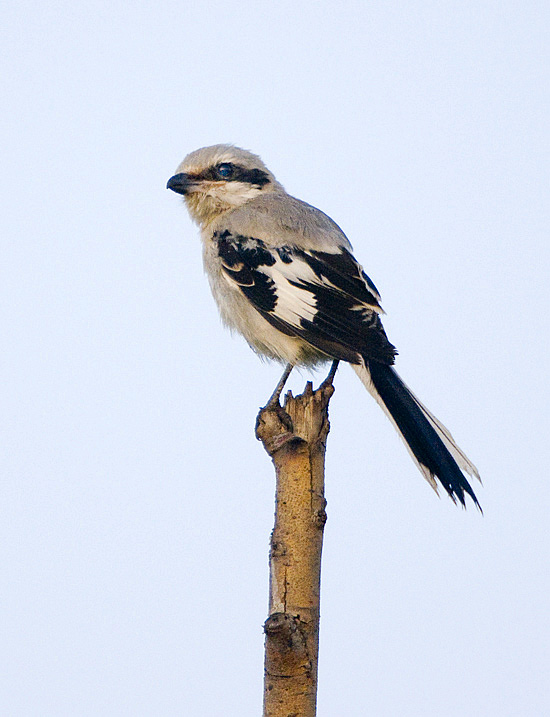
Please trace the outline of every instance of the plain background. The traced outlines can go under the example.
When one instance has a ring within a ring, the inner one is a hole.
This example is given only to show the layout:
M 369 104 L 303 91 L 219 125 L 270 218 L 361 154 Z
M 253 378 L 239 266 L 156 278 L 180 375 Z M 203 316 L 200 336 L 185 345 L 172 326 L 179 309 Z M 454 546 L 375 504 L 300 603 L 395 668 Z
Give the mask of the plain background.
M 201 146 L 228 141 L 258 152 L 290 192 L 321 208 L 339 222 L 384 299 L 386 331 L 399 350 L 398 370 L 479 466 L 485 486 L 475 486 L 486 515 L 438 499 L 416 469 L 389 423 L 347 366 L 339 370 L 332 404 L 327 466 L 328 513 L 323 568 L 319 716 L 527 717 L 549 714 L 548 435 L 549 7 L 547 2 L 232 2 L 40 2 L 19 0 L 4 8 L 2 26 L 2 322 L 2 476 L 0 496 L 1 636 L 0 712 L 11 716 L 166 715 L 241 717 L 260 714 L 269 532 L 272 528 L 274 483 L 271 464 L 253 433 L 257 409 L 269 397 L 281 368 L 260 362 L 245 344 L 222 329 L 202 271 L 199 239 L 180 199 L 164 186 L 185 154 Z M 292 376 L 291 389 L 301 390 L 308 373 Z

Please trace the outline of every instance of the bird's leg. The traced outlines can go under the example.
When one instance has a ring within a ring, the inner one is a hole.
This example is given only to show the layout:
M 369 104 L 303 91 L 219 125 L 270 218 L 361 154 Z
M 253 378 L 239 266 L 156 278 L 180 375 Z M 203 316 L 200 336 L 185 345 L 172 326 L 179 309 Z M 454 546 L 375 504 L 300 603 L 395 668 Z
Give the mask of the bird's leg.
M 334 360 L 332 363 L 331 368 L 327 376 L 319 388 L 324 388 L 328 386 L 332 386 L 333 380 L 335 376 L 339 364 L 339 360 Z
M 266 408 L 271 407 L 279 403 L 280 396 L 288 378 L 293 368 L 293 364 L 289 363 L 286 367 L 281 378 L 278 383 L 273 393 L 266 404 Z

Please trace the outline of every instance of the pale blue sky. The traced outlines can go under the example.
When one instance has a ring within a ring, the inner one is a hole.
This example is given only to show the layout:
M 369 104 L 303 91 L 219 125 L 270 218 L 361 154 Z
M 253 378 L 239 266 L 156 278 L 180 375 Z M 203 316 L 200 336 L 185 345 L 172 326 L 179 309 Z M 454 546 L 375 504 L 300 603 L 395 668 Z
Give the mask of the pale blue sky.
M 0 503 L 1 639 L 0 713 L 7 715 L 47 717 L 100 715 L 241 717 L 260 714 L 268 545 L 273 515 L 273 468 L 253 434 L 256 410 L 268 398 L 281 369 L 260 362 L 243 342 L 222 330 L 203 274 L 198 236 L 179 199 L 164 186 L 185 154 L 203 145 L 230 141 L 259 153 L 288 191 L 328 212 L 348 234 L 357 256 L 383 295 L 387 333 L 400 351 L 397 367 L 404 379 L 447 426 L 481 471 L 485 486 L 475 486 L 486 516 L 436 497 L 415 467 L 390 425 L 347 366 L 337 376 L 327 457 L 328 516 L 323 567 L 319 716 L 528 717 L 549 714 L 549 639 L 548 310 L 550 11 L 546 2 L 209 2 L 56 2 L 17 1 L 3 11 L 2 214 L 2 483 Z M 294 391 L 304 386 L 305 373 L 290 380 Z

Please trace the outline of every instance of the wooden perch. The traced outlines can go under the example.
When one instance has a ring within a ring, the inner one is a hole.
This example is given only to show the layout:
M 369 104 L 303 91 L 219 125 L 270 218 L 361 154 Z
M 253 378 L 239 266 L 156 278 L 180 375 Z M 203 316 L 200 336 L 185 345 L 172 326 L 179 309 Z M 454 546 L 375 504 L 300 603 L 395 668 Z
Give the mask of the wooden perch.
M 273 460 L 276 473 L 276 497 L 275 524 L 271 538 L 269 616 L 265 622 L 264 717 L 314 717 L 316 713 L 317 673 L 319 630 L 320 576 L 323 530 L 326 520 L 324 489 L 324 464 L 326 441 L 329 430 L 328 405 L 334 390 L 332 384 L 326 382 L 314 393 L 311 382 L 307 384 L 303 394 L 295 397 L 287 393 L 283 408 L 278 404 L 261 409 L 257 419 L 256 434 Z

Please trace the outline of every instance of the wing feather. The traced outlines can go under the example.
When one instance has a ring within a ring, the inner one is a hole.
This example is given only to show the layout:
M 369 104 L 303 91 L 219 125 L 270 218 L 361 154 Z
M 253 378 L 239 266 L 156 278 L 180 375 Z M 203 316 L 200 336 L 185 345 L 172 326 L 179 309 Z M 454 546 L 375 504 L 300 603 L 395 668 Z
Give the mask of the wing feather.
M 363 357 L 389 364 L 393 363 L 396 351 L 387 338 L 379 317 L 382 312 L 379 292 L 345 246 L 331 253 L 299 249 L 290 245 L 267 246 L 262 240 L 233 234 L 227 231 L 214 234 L 225 279 L 237 286 L 264 318 L 285 334 L 298 336 L 329 356 L 356 363 Z

